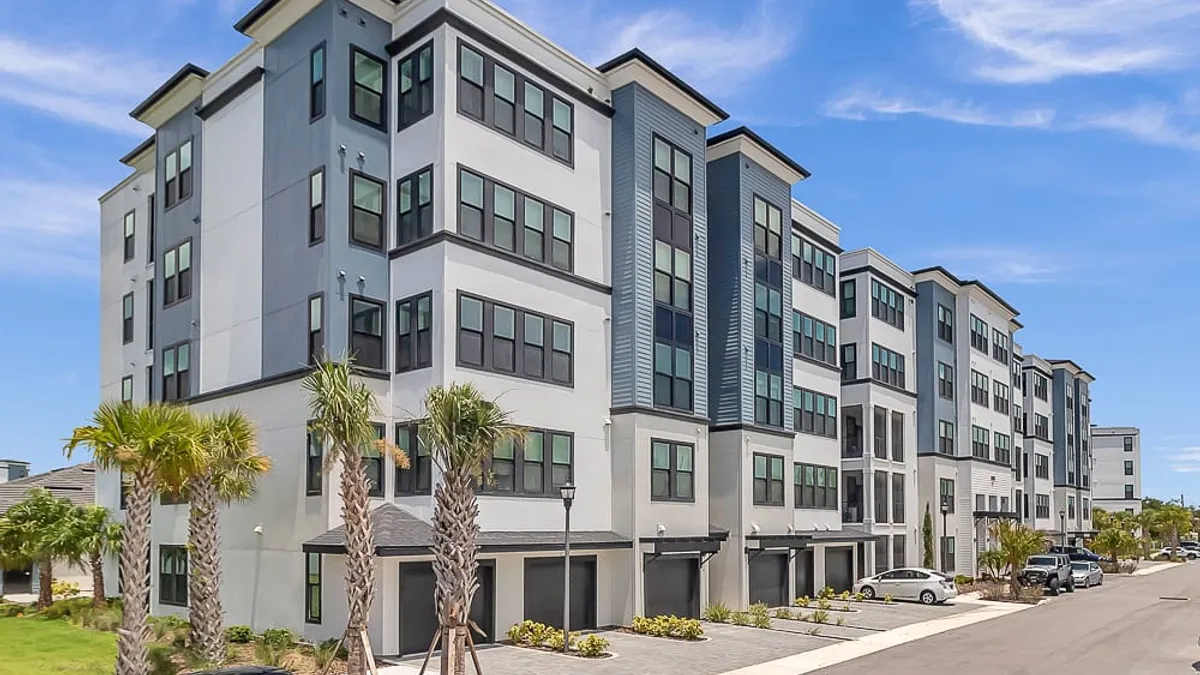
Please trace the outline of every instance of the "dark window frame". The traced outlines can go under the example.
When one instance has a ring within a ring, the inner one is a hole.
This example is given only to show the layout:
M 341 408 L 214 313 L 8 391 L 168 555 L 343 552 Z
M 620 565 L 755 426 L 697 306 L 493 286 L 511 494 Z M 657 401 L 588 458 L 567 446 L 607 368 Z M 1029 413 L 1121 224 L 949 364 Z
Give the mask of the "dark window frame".
M 188 607 L 188 594 L 190 562 L 186 545 L 176 545 L 160 544 L 158 564 L 159 573 L 158 584 L 159 604 L 169 606 Z M 182 557 L 183 572 L 179 573 L 176 569 Z M 167 570 L 165 565 L 170 561 L 172 569 Z
M 871 316 L 900 330 L 904 330 L 905 322 L 904 312 L 905 296 L 888 285 L 872 278 L 871 283 Z
M 838 349 L 837 334 L 838 328 L 799 310 L 793 308 L 793 356 L 821 364 L 838 367 Z M 817 355 L 817 345 L 821 346 L 821 356 Z M 810 328 L 811 336 L 805 333 L 806 327 Z
M 322 624 L 322 555 L 318 553 L 305 552 L 305 624 Z M 316 602 L 314 603 L 314 593 Z
M 565 482 L 570 482 L 575 478 L 575 433 L 560 430 L 537 428 L 526 428 L 526 434 L 508 444 L 512 451 L 512 459 L 496 457 L 496 452 L 502 448 L 495 448 L 491 457 L 485 460 L 484 474 L 493 477 L 478 489 L 480 496 L 520 496 L 529 498 L 556 499 L 560 498 L 558 489 L 565 481 L 555 479 L 555 467 L 567 466 Z M 533 434 L 540 436 L 541 461 L 541 491 L 526 489 L 526 474 L 525 445 Z M 497 461 L 511 462 L 512 490 L 504 489 L 495 478 L 495 465 Z M 565 438 L 570 456 L 567 464 L 554 461 L 554 442 L 556 438 Z
M 993 379 L 992 383 L 993 403 L 993 409 L 996 411 L 1006 415 L 1010 414 L 1010 406 L 1011 394 L 1010 387 L 998 379 Z
M 309 84 L 310 124 L 324 117 L 327 105 L 327 95 L 328 55 L 325 41 L 322 41 L 309 52 Z M 315 56 L 320 53 L 320 80 L 317 79 Z
M 793 415 L 793 430 L 801 433 L 838 440 L 838 420 L 839 412 L 838 397 L 805 388 L 794 386 L 792 399 Z
M 876 343 L 872 343 L 872 369 L 871 378 L 879 382 L 903 389 L 906 387 L 906 369 L 905 356 L 884 347 Z
M 575 267 L 576 215 L 573 211 L 459 163 L 457 176 L 458 194 L 456 217 L 456 228 L 460 235 L 480 242 L 491 248 L 522 260 L 532 261 L 544 267 L 574 274 Z M 495 237 L 497 220 L 506 220 L 496 212 L 495 197 L 497 188 L 513 193 L 512 234 L 512 249 L 498 244 Z M 530 228 L 527 218 L 527 206 L 531 201 L 541 206 L 541 245 L 538 257 L 534 257 L 527 246 Z M 469 175 L 481 181 L 483 193 L 482 204 L 477 206 L 463 201 L 463 185 L 464 175 Z M 463 225 L 464 209 L 479 210 L 480 238 L 466 232 Z M 569 239 L 565 240 L 555 233 L 556 217 L 560 213 L 569 220 Z M 566 245 L 566 266 L 555 264 L 556 245 L 559 241 Z
M 164 176 L 163 183 L 165 195 L 165 210 L 171 210 L 194 195 L 195 153 L 194 137 L 189 137 L 168 153 L 164 159 Z M 183 168 L 182 156 L 185 146 L 188 150 L 188 168 Z M 174 169 L 174 176 L 169 178 L 170 169 Z
M 1010 363 L 1009 336 L 996 328 L 992 328 L 992 355 L 994 359 L 1007 365 Z
M 133 403 L 133 394 L 134 380 L 133 375 L 125 375 L 121 381 L 121 402 L 124 404 L 129 405 Z
M 1135 498 L 1135 486 L 1132 484 L 1124 484 L 1124 499 L 1129 500 Z
M 845 343 L 841 345 L 841 381 L 846 382 L 851 381 L 857 378 L 857 343 Z
M 456 295 L 456 366 L 464 368 L 572 388 L 575 384 L 574 367 L 576 360 L 576 327 L 574 322 L 552 315 L 501 302 L 476 294 L 460 291 Z M 463 327 L 463 299 L 481 303 L 482 318 L 479 330 Z M 495 334 L 495 322 L 496 308 L 511 311 L 513 316 L 512 338 Z M 512 343 L 512 371 L 506 370 L 496 365 L 496 340 L 506 340 Z M 480 343 L 480 364 L 463 359 L 464 332 L 477 335 Z M 540 344 L 528 341 L 530 337 L 526 332 L 527 320 L 530 316 L 541 320 L 543 327 L 542 340 Z M 527 355 L 529 348 L 542 350 L 541 376 L 529 371 Z M 557 326 L 566 327 L 570 332 L 570 343 L 569 352 L 555 346 L 554 333 Z M 567 378 L 562 379 L 554 377 L 556 355 L 565 355 Z
M 938 444 L 937 453 L 953 456 L 955 454 L 956 438 L 956 428 L 954 422 L 948 420 L 938 419 Z
M 985 408 L 990 408 L 990 378 L 985 374 L 973 369 L 971 370 L 970 393 L 970 399 L 972 403 L 977 404 Z
M 387 60 L 378 57 L 359 46 L 352 43 L 349 47 L 350 55 L 348 66 L 349 70 L 348 109 L 350 118 L 371 128 L 386 132 L 387 128 L 388 110 L 387 106 L 389 69 Z M 381 91 L 376 92 L 358 82 L 356 78 L 356 58 L 359 55 L 377 63 L 382 69 L 380 80 Z M 363 115 L 359 114 L 356 103 L 356 93 L 359 87 L 379 97 L 379 121 L 375 122 Z
M 970 316 L 970 346 L 974 349 L 981 352 L 986 355 L 989 354 L 988 340 L 990 336 L 988 335 L 989 325 L 979 317 L 972 313 Z
M 955 491 L 955 479 L 939 478 L 939 512 L 942 505 L 947 505 L 947 513 L 954 513 L 956 508 Z
M 940 397 L 949 400 L 954 400 L 955 395 L 954 367 L 938 360 L 937 365 L 938 393 Z
M 368 498 L 381 498 L 385 497 L 386 479 L 384 468 L 384 454 L 381 448 L 375 447 L 373 443 L 361 449 L 360 457 L 368 480 Z M 371 424 L 375 431 L 376 442 L 387 444 L 387 425 L 381 422 L 372 422 Z M 374 478 L 373 480 L 371 467 L 374 467 Z
M 840 319 L 855 318 L 857 311 L 856 282 L 855 278 L 841 281 L 839 294 L 840 304 Z
M 136 254 L 136 210 L 132 209 L 123 215 L 123 262 L 129 262 L 133 260 Z
M 395 441 L 396 446 L 405 453 L 409 461 L 409 468 L 397 466 L 395 474 L 394 493 L 396 497 L 428 495 L 432 494 L 432 458 L 425 444 L 420 440 L 420 431 L 421 421 L 398 422 L 394 425 Z
M 1011 465 L 1012 459 L 1012 440 L 1011 436 L 995 431 L 992 435 L 994 454 L 994 460 L 1007 465 Z
M 651 200 L 655 265 L 660 247 L 670 247 L 671 267 L 669 278 L 663 279 L 669 286 L 669 298 L 663 299 L 658 291 L 654 290 L 654 355 L 652 393 L 653 407 L 690 413 L 695 407 L 695 316 L 694 289 L 696 265 L 694 243 L 694 190 L 697 168 L 692 154 L 661 135 L 652 134 L 649 151 L 652 181 Z M 685 281 L 680 274 L 679 261 L 681 252 L 687 254 L 690 267 Z M 679 284 L 686 282 L 687 308 L 681 305 Z M 653 273 L 655 286 L 668 274 L 656 267 Z M 687 374 L 681 372 L 680 363 L 685 357 L 687 365 Z M 686 163 L 686 179 L 680 176 L 682 163 Z M 669 353 L 665 364 L 661 353 Z
M 906 474 L 897 472 L 891 474 L 890 482 L 891 522 L 894 524 L 904 524 L 906 521 L 906 506 L 905 502 L 906 480 Z
M 902 462 L 905 460 L 904 454 L 905 452 L 904 429 L 905 415 L 901 412 L 892 410 L 890 413 L 891 457 L 893 461 Z
M 752 501 L 755 506 L 786 506 L 784 460 L 784 456 L 764 453 L 752 453 Z M 757 469 L 757 461 L 760 457 L 764 459 L 765 475 L 761 478 L 756 475 Z M 772 478 L 772 468 L 778 464 L 779 469 L 779 478 Z M 778 483 L 778 500 L 772 498 L 772 488 Z M 763 498 L 758 496 L 758 487 L 761 483 Z
M 148 225 L 147 230 L 147 264 L 155 262 L 155 249 L 157 220 L 156 213 L 156 208 L 157 202 L 156 197 L 156 193 L 150 193 L 147 198 Z
M 434 317 L 434 310 L 432 290 L 401 299 L 395 302 L 396 316 L 395 373 L 410 372 L 431 367 L 433 359 L 432 332 Z M 422 314 L 421 309 L 421 302 L 425 301 L 425 327 L 421 327 Z M 401 334 L 401 328 L 404 324 L 408 326 L 407 333 Z M 407 353 L 403 350 L 407 341 Z
M 937 305 L 937 334 L 938 338 L 950 344 L 954 344 L 954 310 L 939 303 Z
M 307 340 L 307 347 L 308 365 L 316 365 L 325 353 L 325 313 L 324 292 L 309 295 L 306 306 L 308 319 Z M 314 317 L 314 300 L 317 305 L 317 313 Z M 317 319 L 318 326 L 314 329 L 314 318 Z
M 132 291 L 122 296 L 122 345 L 133 343 L 134 337 L 135 303 L 134 293 Z
M 838 473 L 839 467 L 796 462 L 793 466 L 793 508 L 797 509 L 838 511 L 840 507 L 838 496 L 840 486 Z M 823 475 L 825 483 L 820 482 Z
M 972 457 L 987 460 L 992 460 L 991 447 L 991 430 L 977 425 L 972 425 L 972 436 L 971 443 Z
M 309 173 L 308 190 L 308 242 L 310 246 L 315 245 L 324 241 L 327 220 L 326 215 L 326 204 L 328 195 L 325 165 L 323 165 Z M 320 196 L 314 195 L 314 179 L 320 179 Z M 314 196 L 319 197 L 319 203 L 314 203 Z
M 823 248 L 809 241 L 802 236 L 793 232 L 792 236 L 793 278 L 798 279 L 803 283 L 828 295 L 836 297 L 837 291 L 837 256 L 830 253 Z M 833 266 L 833 271 L 827 269 L 828 264 Z M 817 262 L 821 260 L 819 268 Z
M 387 354 L 386 345 L 388 332 L 386 323 L 387 313 L 387 305 L 386 301 L 355 294 L 348 294 L 349 305 L 347 331 L 347 343 L 350 349 L 351 353 L 355 355 L 356 364 L 360 367 L 378 371 L 383 371 L 387 369 Z M 356 330 L 354 306 L 356 302 L 372 305 L 379 310 L 380 331 L 379 335 L 375 336 L 369 333 L 361 333 Z M 364 340 L 377 340 L 380 357 L 378 364 L 363 364 L 361 360 L 361 350 L 355 348 L 356 344 L 356 338 L 362 334 Z
M 1133 436 L 1123 436 L 1123 452 L 1133 452 Z
M 676 441 L 662 438 L 652 437 L 650 441 L 650 495 L 651 501 L 661 501 L 694 503 L 696 488 L 695 478 L 696 470 L 695 459 L 696 461 L 695 443 Z M 655 467 L 656 454 L 657 446 L 666 446 L 668 453 L 668 468 Z M 655 476 L 665 472 L 666 478 L 667 494 L 655 494 Z M 690 494 L 686 495 L 681 494 L 679 478 L 680 474 L 687 474 L 691 479 Z M 680 470 L 680 451 L 685 449 L 690 453 L 690 470 Z
M 164 251 L 163 262 L 163 282 L 164 286 L 163 301 L 164 308 L 178 304 L 191 298 L 193 286 L 192 279 L 194 248 L 193 239 L 189 237 L 181 241 L 174 246 Z M 166 261 L 173 258 L 175 271 L 168 275 Z M 182 255 L 186 247 L 187 254 L 187 269 L 181 269 Z
M 347 206 L 348 210 L 348 241 L 351 246 L 376 252 L 384 252 L 387 247 L 387 240 L 388 234 L 386 224 L 388 205 L 387 183 L 368 173 L 352 169 L 348 173 L 348 179 L 349 197 Z M 358 207 L 355 203 L 355 182 L 360 178 L 371 183 L 378 185 L 380 192 L 380 209 L 378 214 L 373 213 L 367 209 Z M 378 216 L 379 220 L 378 230 L 379 234 L 379 245 L 356 238 L 355 231 L 355 217 L 356 211 L 361 211 L 366 214 Z
M 396 247 L 403 247 L 432 235 L 433 231 L 435 203 L 433 165 L 430 164 L 397 180 L 395 201 L 397 214 L 396 229 Z M 426 202 L 422 204 L 420 187 L 423 175 L 428 181 L 428 193 Z M 403 196 L 407 191 L 409 207 L 405 209 Z
M 888 524 L 891 513 L 889 507 L 890 472 L 875 469 L 872 473 L 873 491 L 873 507 L 874 523 Z
M 306 451 L 305 480 L 305 496 L 319 496 L 323 494 L 324 472 L 324 444 L 315 431 L 311 430 L 311 420 L 305 429 Z
M 422 45 L 413 49 L 397 60 L 395 68 L 397 80 L 396 87 L 397 132 L 403 131 L 433 114 L 436 106 L 435 95 L 435 84 L 436 68 L 434 63 L 433 40 L 429 40 Z M 403 88 L 403 78 L 406 65 L 410 68 L 411 85 L 407 91 L 413 93 L 417 102 L 412 115 L 408 115 L 404 100 L 406 92 Z M 423 77 L 420 67 L 423 56 L 429 64 L 429 74 Z M 424 106 L 427 100 L 429 109 Z
M 185 400 L 190 397 L 190 378 L 192 358 L 190 341 L 182 341 L 162 348 L 162 401 L 171 402 Z M 187 346 L 187 369 L 179 369 L 179 348 Z M 166 373 L 167 353 L 171 354 L 172 373 Z M 183 372 L 187 374 L 186 379 L 180 376 Z

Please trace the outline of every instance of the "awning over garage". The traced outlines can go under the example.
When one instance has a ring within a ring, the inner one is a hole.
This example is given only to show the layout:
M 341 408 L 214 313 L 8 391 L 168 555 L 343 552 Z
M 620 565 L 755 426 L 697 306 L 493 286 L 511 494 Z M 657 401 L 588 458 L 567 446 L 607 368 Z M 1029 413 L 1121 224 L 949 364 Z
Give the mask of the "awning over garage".
M 878 536 L 854 530 L 806 530 L 780 534 L 752 534 L 746 536 L 748 552 L 774 550 L 797 550 L 809 548 L 813 545 L 864 542 L 873 542 Z
M 710 555 L 719 552 L 722 545 L 728 538 L 728 530 L 712 530 L 708 535 L 688 536 L 675 536 L 641 537 L 638 543 L 653 545 L 652 553 L 656 556 L 676 554 L 705 554 Z

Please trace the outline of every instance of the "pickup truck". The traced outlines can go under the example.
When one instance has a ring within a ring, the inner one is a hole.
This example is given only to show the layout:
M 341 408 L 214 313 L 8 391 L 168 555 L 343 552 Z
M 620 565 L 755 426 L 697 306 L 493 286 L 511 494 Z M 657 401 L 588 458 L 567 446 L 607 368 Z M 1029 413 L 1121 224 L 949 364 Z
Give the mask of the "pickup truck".
M 1026 586 L 1042 586 L 1052 595 L 1057 595 L 1064 590 L 1069 593 L 1074 592 L 1074 580 L 1069 558 L 1066 554 L 1056 553 L 1046 553 L 1029 557 L 1018 578 Z

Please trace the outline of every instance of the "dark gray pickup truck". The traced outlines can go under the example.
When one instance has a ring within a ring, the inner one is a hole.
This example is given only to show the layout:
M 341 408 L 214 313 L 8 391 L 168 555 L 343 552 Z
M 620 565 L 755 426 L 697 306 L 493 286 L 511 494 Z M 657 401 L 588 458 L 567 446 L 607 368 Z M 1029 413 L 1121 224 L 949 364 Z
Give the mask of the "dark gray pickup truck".
M 1074 591 L 1074 584 L 1069 555 L 1054 553 L 1046 553 L 1029 557 L 1019 576 L 1022 584 L 1029 586 L 1043 586 L 1051 595 L 1055 595 L 1064 590 L 1069 593 Z

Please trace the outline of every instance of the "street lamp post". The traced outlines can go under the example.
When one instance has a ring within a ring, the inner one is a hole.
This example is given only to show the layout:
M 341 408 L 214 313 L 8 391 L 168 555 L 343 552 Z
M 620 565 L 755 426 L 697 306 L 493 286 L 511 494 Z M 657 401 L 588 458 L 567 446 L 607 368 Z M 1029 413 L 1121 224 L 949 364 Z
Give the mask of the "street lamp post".
M 569 653 L 570 648 L 569 639 L 569 622 L 571 589 L 570 580 L 570 511 L 575 494 L 575 486 L 568 482 L 560 487 L 560 494 L 564 507 L 565 518 L 564 529 L 564 592 L 563 623 L 564 653 Z
M 1061 545 L 1066 546 L 1066 530 L 1065 525 L 1066 511 L 1060 510 L 1059 514 L 1060 518 L 1061 536 Z
M 947 572 L 946 565 L 944 546 L 941 542 L 944 542 L 948 536 L 948 529 L 947 520 L 950 507 L 949 501 L 944 495 L 941 500 L 940 507 L 943 520 L 942 539 L 939 543 L 939 558 L 941 558 L 941 566 L 943 572 Z

